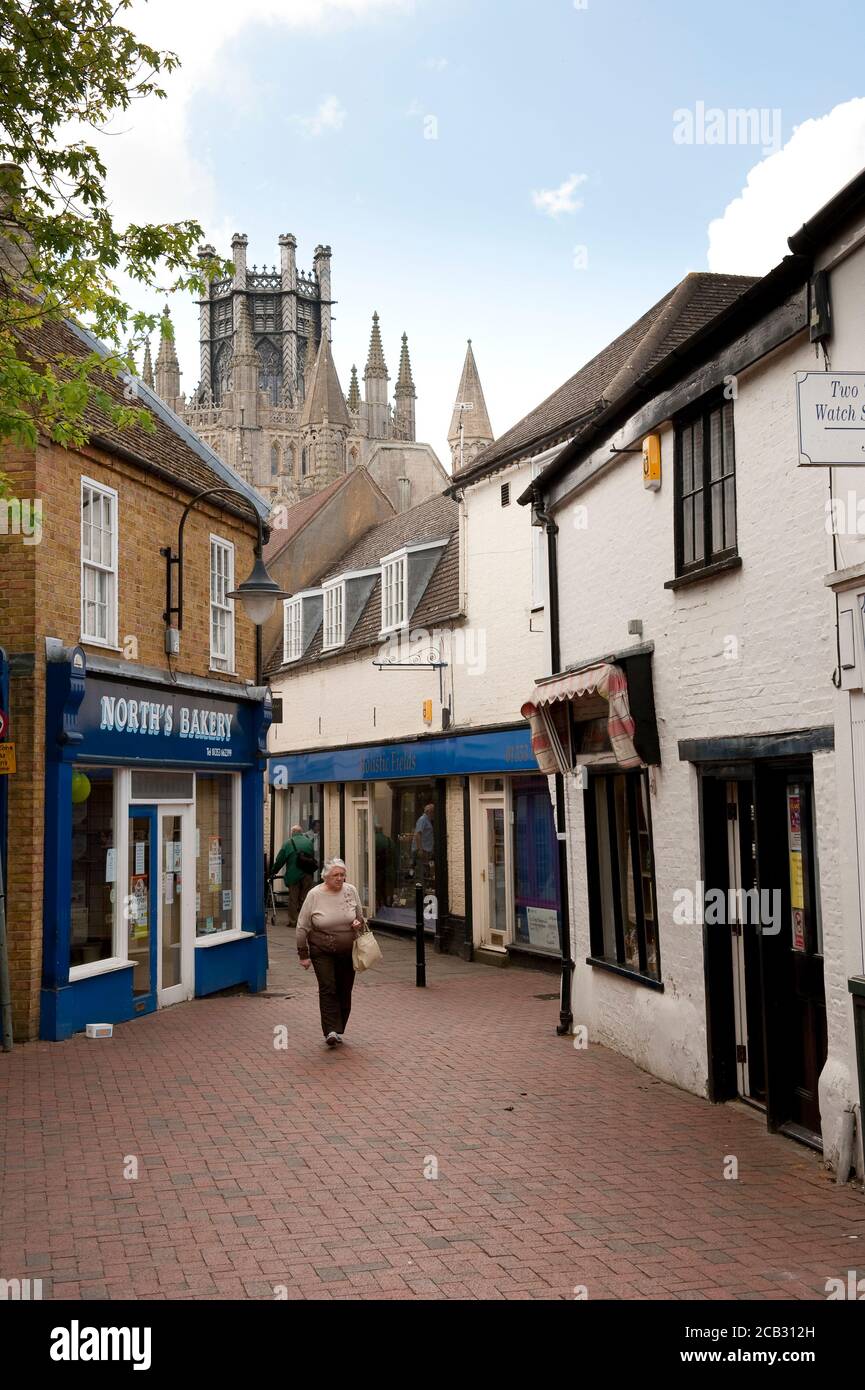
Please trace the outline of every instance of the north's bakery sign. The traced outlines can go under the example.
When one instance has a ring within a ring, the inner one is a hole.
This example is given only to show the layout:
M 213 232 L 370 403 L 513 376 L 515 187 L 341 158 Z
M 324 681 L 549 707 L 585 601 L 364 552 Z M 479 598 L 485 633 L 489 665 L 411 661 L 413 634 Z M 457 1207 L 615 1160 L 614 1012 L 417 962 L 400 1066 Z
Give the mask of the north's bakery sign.
M 856 466 L 865 464 L 865 372 L 796 372 L 796 393 L 799 458 L 800 466 Z

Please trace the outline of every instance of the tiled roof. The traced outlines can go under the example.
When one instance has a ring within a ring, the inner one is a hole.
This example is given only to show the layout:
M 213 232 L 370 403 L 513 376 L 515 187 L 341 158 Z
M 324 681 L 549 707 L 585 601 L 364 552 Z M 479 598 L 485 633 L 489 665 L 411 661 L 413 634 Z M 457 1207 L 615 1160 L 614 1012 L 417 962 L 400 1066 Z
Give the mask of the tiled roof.
M 217 486 L 228 486 L 251 502 L 264 520 L 268 514 L 267 503 L 204 443 L 144 382 L 125 373 L 116 378 L 107 372 L 99 380 L 100 387 L 118 404 L 145 408 L 151 413 L 154 429 L 149 432 L 137 425 L 122 429 L 116 426 L 105 412 L 92 401 L 84 413 L 84 422 L 91 438 L 104 440 L 106 447 L 129 451 L 193 493 Z M 85 330 L 71 324 L 45 321 L 40 327 L 21 333 L 20 338 L 25 351 L 35 362 L 54 361 L 59 357 L 80 357 L 91 351 L 106 353 L 104 346 Z M 135 392 L 130 401 L 123 393 L 130 383 L 134 383 Z M 213 505 L 230 505 L 230 499 L 216 498 Z M 247 508 L 241 504 L 238 509 L 243 516 L 248 516 Z
M 352 473 L 345 473 L 321 490 L 284 509 L 282 518 L 283 524 L 273 530 L 271 537 L 264 550 L 265 563 L 269 563 L 312 519 L 329 501 L 338 492 L 348 483 Z
M 449 536 L 457 529 L 459 512 L 457 502 L 444 495 L 436 495 L 403 513 L 398 514 L 368 531 L 333 565 L 322 575 L 319 581 L 347 572 L 376 566 L 382 556 L 392 553 L 405 545 Z
M 602 404 L 615 400 L 641 373 L 656 365 L 724 310 L 756 282 L 756 277 L 693 272 L 541 403 L 484 450 L 467 467 L 454 474 L 454 482 L 467 481 L 501 465 L 503 460 L 538 451 L 570 437 L 579 423 L 589 418 Z
M 410 620 L 410 630 L 427 629 L 459 616 L 459 561 L 458 506 L 448 497 L 434 497 L 372 529 L 343 556 L 318 582 L 348 571 L 375 567 L 382 556 L 413 542 L 450 537 Z M 376 580 L 368 600 L 348 640 L 339 648 L 323 655 L 325 660 L 340 654 L 378 646 L 381 623 L 381 576 Z M 306 668 L 322 659 L 322 629 L 321 624 L 302 660 L 290 663 L 282 668 L 278 657 L 269 664 L 268 673 Z

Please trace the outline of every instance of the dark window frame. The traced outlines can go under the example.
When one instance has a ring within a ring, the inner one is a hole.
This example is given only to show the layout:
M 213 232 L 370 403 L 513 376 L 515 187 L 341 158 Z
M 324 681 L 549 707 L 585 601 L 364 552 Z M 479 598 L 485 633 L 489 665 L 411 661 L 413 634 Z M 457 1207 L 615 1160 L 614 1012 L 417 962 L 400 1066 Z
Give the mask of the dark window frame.
M 651 792 L 647 768 L 591 770 L 584 793 L 588 895 L 589 902 L 590 952 L 587 963 L 612 970 L 654 988 L 663 988 L 660 943 L 660 930 L 651 804 Z M 624 777 L 632 880 L 634 887 L 639 967 L 635 967 L 626 960 L 624 916 L 622 910 L 618 839 L 616 833 L 614 778 Z M 610 894 L 614 915 L 615 959 L 611 959 L 605 952 L 596 797 L 596 787 L 600 780 L 606 785 L 606 808 L 611 864 Z M 656 974 L 649 970 L 643 879 L 640 863 L 637 808 L 638 782 L 643 782 L 646 829 L 648 844 L 652 906 L 654 913 Z
M 675 573 L 677 578 L 714 569 L 738 558 L 736 455 L 734 402 L 721 394 L 714 393 L 675 418 L 674 488 Z M 686 433 L 690 432 L 693 442 L 697 425 L 700 433 L 700 480 L 696 483 L 696 460 L 693 475 L 694 485 L 687 491 L 684 486 L 684 446 Z M 712 417 L 720 414 L 721 474 L 713 479 L 711 465 Z M 692 546 L 695 556 L 689 560 L 685 559 L 686 526 L 685 507 L 692 498 L 694 509 L 690 522 L 694 531 Z M 720 489 L 720 520 L 722 537 L 716 536 L 713 521 L 713 489 Z M 697 537 L 696 514 L 697 498 L 702 503 L 702 555 L 696 557 Z M 726 485 L 729 481 L 732 494 L 732 545 L 727 532 L 728 519 L 725 501 Z M 729 431 L 729 444 L 731 459 L 727 458 L 725 422 Z

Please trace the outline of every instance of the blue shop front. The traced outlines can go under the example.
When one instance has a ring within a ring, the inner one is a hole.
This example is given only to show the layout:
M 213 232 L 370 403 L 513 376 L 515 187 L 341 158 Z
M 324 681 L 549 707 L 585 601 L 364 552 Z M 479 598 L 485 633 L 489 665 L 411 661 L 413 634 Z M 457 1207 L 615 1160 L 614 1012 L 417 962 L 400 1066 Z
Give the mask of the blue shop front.
M 64 1039 L 92 1022 L 122 1022 L 170 1004 L 245 983 L 252 992 L 264 987 L 268 963 L 264 916 L 263 778 L 271 702 L 264 689 L 179 677 L 175 682 L 157 672 L 112 672 L 108 662 L 89 665 L 84 649 L 58 647 L 49 653 L 46 688 L 46 767 L 43 946 L 40 1037 Z
M 513 726 L 429 735 L 390 743 L 271 755 L 267 775 L 273 794 L 272 851 L 287 838 L 293 825 L 299 824 L 312 835 L 318 858 L 341 854 L 369 916 L 378 924 L 407 929 L 414 927 L 416 884 L 423 885 L 427 928 L 445 949 L 467 953 L 474 949 L 505 955 L 521 951 L 549 957 L 560 956 L 561 905 L 556 834 L 548 779 L 539 773 L 527 723 Z

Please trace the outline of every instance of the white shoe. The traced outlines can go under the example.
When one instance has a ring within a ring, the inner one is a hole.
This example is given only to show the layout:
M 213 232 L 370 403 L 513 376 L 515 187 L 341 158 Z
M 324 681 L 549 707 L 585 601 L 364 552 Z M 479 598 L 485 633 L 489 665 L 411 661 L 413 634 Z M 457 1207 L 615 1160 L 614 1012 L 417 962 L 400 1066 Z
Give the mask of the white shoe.
M 339 1036 L 333 1030 L 326 1036 L 325 1041 L 327 1046 L 332 1047 L 338 1044 L 341 1040 Z
M 336 1037 L 336 1042 L 340 1045 L 344 1044 L 344 1039 L 343 1035 L 337 1034 Z

